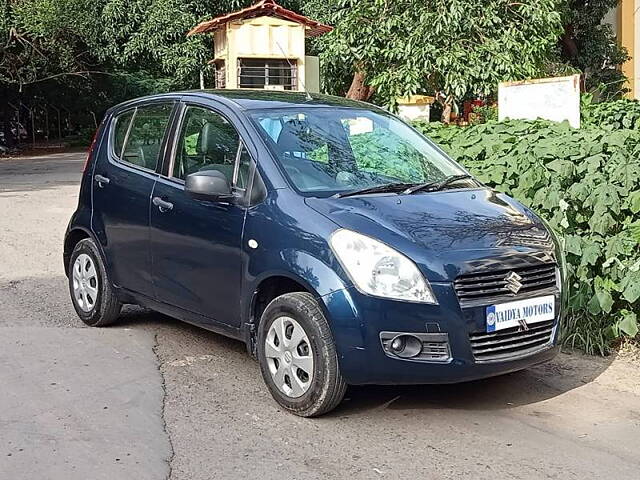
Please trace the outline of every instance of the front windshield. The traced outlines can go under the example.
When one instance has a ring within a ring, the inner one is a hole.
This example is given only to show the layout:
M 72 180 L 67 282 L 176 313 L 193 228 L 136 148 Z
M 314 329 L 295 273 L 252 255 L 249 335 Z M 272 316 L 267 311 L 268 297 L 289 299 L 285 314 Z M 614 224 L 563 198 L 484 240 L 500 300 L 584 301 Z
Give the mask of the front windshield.
M 441 181 L 453 175 L 462 175 L 467 173 L 414 130 L 393 116 L 364 109 L 316 107 L 272 109 L 249 112 L 277 159 L 283 167 L 291 181 L 300 192 L 321 195 L 325 195 L 396 183 L 415 184 Z

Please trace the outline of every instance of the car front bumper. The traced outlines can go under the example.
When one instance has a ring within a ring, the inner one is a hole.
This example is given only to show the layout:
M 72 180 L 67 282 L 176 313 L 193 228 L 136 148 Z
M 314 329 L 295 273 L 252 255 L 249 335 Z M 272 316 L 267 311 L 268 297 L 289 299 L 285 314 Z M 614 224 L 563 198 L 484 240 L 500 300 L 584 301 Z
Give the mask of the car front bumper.
M 548 341 L 515 352 L 507 359 L 503 358 L 483 360 L 475 358 L 470 335 L 485 333 L 485 305 L 461 309 L 452 283 L 431 283 L 439 304 L 435 305 L 420 304 L 375 298 L 362 294 L 352 287 L 321 297 L 333 332 L 337 347 L 341 371 L 348 384 L 423 384 L 456 383 L 514 372 L 551 359 L 559 352 L 558 340 L 562 321 L 562 303 L 560 293 L 556 294 L 556 318 L 549 325 Z M 446 338 L 450 355 L 446 358 L 435 360 L 398 358 L 385 352 L 381 338 L 387 332 L 418 334 L 435 334 L 434 338 Z

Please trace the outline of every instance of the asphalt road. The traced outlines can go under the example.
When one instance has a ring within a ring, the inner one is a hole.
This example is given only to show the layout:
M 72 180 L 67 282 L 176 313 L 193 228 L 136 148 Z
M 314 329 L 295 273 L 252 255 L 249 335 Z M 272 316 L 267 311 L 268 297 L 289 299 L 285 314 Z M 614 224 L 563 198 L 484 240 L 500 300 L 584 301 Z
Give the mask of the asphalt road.
M 640 365 L 624 358 L 603 359 L 564 354 L 549 364 L 502 377 L 453 386 L 350 388 L 342 405 L 330 415 L 317 419 L 302 419 L 281 411 L 266 392 L 256 364 L 246 355 L 242 344 L 142 309 L 127 308 L 120 323 L 107 329 L 88 329 L 74 316 L 61 263 L 63 231 L 76 203 L 83 153 L 0 161 L 0 479 L 232 479 L 236 478 L 289 479 L 363 478 L 480 479 L 511 479 L 636 479 L 640 470 Z

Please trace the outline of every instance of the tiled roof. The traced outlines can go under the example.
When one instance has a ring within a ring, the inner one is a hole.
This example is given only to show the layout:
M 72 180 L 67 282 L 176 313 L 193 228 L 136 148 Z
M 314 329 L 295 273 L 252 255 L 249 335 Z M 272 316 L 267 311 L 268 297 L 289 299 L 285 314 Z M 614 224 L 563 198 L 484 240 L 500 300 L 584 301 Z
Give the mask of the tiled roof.
M 231 21 L 262 16 L 269 16 L 283 19 L 298 23 L 307 27 L 306 32 L 306 36 L 318 36 L 331 31 L 333 27 L 321 23 L 282 7 L 273 0 L 261 0 L 261 1 L 247 8 L 212 19 L 201 23 L 188 32 L 188 36 L 200 33 L 204 33 L 212 31 Z

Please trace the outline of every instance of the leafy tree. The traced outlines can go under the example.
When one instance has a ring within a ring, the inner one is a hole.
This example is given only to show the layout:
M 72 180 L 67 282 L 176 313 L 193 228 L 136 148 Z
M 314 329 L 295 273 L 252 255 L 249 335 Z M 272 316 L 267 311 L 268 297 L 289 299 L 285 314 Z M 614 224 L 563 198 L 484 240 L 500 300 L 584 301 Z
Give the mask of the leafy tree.
M 77 75 L 95 66 L 94 58 L 88 48 L 86 39 L 96 35 L 97 24 L 95 20 L 99 11 L 99 5 L 89 0 L 29 0 L 17 1 L 5 0 L 0 3 L 0 33 L 2 40 L 0 47 L 0 82 L 18 87 L 39 82 L 63 74 Z
M 34 105 L 50 104 L 76 112 L 85 112 L 90 125 L 108 106 L 131 97 L 174 89 L 195 88 L 199 85 L 198 77 L 212 55 L 211 36 L 203 35 L 187 38 L 186 32 L 202 20 L 249 5 L 251 0 L 225 0 L 210 4 L 193 0 L 0 0 L 0 97 L 7 102 L 0 102 L 0 125 L 15 113 L 7 104 L 22 101 Z
M 173 79 L 175 86 L 181 88 L 197 86 L 199 74 L 206 66 L 213 54 L 211 35 L 198 35 L 186 38 L 186 33 L 199 22 L 252 5 L 256 0 L 226 0 L 214 2 L 204 2 L 197 0 L 107 0 L 102 14 L 103 40 L 100 51 L 101 57 L 113 61 L 119 66 L 129 69 L 142 68 Z M 281 2 L 284 7 L 299 9 L 296 1 Z
M 605 99 L 619 96 L 627 91 L 626 80 L 619 67 L 629 58 L 625 49 L 619 45 L 610 24 L 603 23 L 604 16 L 617 7 L 621 0 L 567 0 L 563 6 L 564 32 L 561 38 L 561 56 L 564 61 L 584 73 L 587 90 L 594 90 L 598 89 Z
M 436 94 L 444 106 L 444 120 L 456 101 L 470 95 L 487 95 L 494 92 L 498 81 L 534 77 L 544 70 L 545 63 L 554 57 L 562 26 L 557 0 L 528 0 L 517 2 L 510 0 L 324 0 L 314 0 L 303 5 L 306 13 L 335 26 L 335 30 L 319 39 L 316 46 L 320 51 L 324 68 L 330 72 L 351 72 L 351 83 L 346 95 L 352 98 L 367 99 L 374 95 L 381 102 L 393 106 L 397 97 L 421 91 Z

